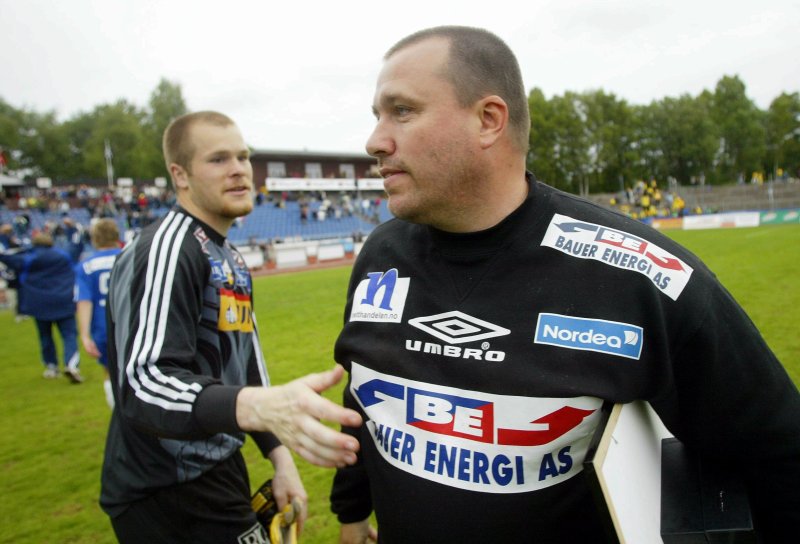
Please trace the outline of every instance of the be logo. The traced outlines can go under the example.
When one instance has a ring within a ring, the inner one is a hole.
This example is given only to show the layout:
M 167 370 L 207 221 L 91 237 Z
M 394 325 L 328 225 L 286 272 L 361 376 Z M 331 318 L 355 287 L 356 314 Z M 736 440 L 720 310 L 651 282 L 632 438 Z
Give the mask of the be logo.
M 451 435 L 482 442 L 492 443 L 494 438 L 494 408 L 493 403 L 474 399 L 442 394 L 434 394 L 430 392 L 412 388 L 408 388 L 407 415 L 407 424 L 439 434 Z
M 369 272 L 366 278 L 359 283 L 354 293 L 350 321 L 387 322 L 397 323 L 401 322 L 410 282 L 410 278 L 400 278 L 397 269 L 393 268 L 385 272 Z
M 394 379 L 389 380 L 382 377 L 367 380 L 359 384 L 355 378 L 353 382 L 355 396 L 370 417 L 380 419 L 379 411 L 399 402 L 405 406 L 403 420 L 405 424 L 437 434 L 458 437 L 473 441 L 508 446 L 541 446 L 555 441 L 581 424 L 584 419 L 595 412 L 597 408 L 583 409 L 567 405 L 555 406 L 553 411 L 534 417 L 533 412 L 538 411 L 534 399 L 481 394 L 485 398 L 469 397 L 445 392 L 443 388 L 432 385 L 423 388 L 404 384 L 407 380 Z M 355 372 L 361 372 L 361 367 L 353 362 Z M 498 422 L 498 416 L 504 423 Z

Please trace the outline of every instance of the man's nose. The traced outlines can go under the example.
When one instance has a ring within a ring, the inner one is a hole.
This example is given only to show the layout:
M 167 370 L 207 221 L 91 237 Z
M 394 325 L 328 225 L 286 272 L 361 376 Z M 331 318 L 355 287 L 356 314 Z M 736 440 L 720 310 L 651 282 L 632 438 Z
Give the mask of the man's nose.
M 243 160 L 236 158 L 233 162 L 231 170 L 231 175 L 238 176 L 245 175 L 250 165 L 249 159 Z
M 367 141 L 365 147 L 368 154 L 375 157 L 390 155 L 395 151 L 396 145 L 394 140 L 389 133 L 388 127 L 379 120 Z

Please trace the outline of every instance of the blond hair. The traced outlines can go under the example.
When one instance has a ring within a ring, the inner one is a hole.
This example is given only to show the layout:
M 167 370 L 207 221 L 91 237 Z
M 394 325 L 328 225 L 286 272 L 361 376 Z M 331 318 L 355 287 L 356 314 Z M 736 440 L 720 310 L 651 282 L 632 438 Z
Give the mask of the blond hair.
M 167 170 L 169 170 L 171 164 L 177 164 L 183 168 L 191 174 L 190 164 L 195 151 L 190 135 L 190 128 L 197 123 L 205 123 L 222 127 L 230 126 L 235 124 L 229 117 L 221 113 L 213 111 L 200 111 L 183 115 L 173 120 L 167 127 L 163 135 L 162 147 Z
M 54 243 L 53 238 L 49 233 L 45 232 L 40 232 L 33 235 L 31 241 L 33 246 L 44 247 L 52 247 Z
M 115 220 L 108 218 L 100 218 L 91 226 L 90 233 L 92 244 L 96 249 L 116 247 L 119 241 L 119 229 Z

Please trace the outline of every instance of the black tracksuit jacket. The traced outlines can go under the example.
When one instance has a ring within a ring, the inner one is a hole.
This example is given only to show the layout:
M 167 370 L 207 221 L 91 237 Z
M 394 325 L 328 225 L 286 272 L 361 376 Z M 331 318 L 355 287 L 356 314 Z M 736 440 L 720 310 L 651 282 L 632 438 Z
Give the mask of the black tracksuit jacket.
M 375 509 L 381 542 L 602 542 L 603 531 L 590 495 L 582 463 L 604 401 L 625 403 L 641 399 L 650 403 L 671 433 L 712 462 L 729 463 L 746 479 L 756 520 L 771 542 L 793 541 L 800 532 L 800 394 L 747 315 L 700 260 L 685 249 L 641 223 L 535 181 L 529 176 L 530 192 L 523 206 L 490 230 L 468 234 L 450 234 L 395 219 L 376 228 L 363 247 L 352 272 L 343 328 L 336 344 L 335 359 L 350 371 L 343 403 L 363 413 L 367 424 L 354 431 L 362 446 L 358 465 L 338 470 L 331 494 L 332 509 L 343 523 L 363 520 Z
M 122 514 L 129 504 L 152 495 L 156 490 L 201 479 L 204 474 L 237 454 L 246 437 L 236 423 L 236 396 L 245 385 L 269 385 L 253 314 L 251 278 L 241 254 L 221 235 L 177 206 L 158 222 L 144 229 L 119 255 L 112 270 L 107 307 L 109 366 L 115 402 L 108 433 L 102 475 L 101 506 L 112 517 Z M 249 433 L 265 456 L 280 442 L 270 433 Z M 250 483 L 243 480 L 237 488 L 248 489 Z M 249 505 L 249 497 L 243 497 L 244 504 Z

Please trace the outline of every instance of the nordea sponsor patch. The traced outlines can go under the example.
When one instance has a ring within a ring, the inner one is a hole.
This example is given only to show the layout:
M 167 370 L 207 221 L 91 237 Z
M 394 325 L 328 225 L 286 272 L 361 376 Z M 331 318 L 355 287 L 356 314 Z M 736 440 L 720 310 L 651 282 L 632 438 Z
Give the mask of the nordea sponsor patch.
M 540 313 L 538 319 L 534 343 L 543 344 L 578 350 L 594 351 L 639 360 L 643 344 L 643 329 L 637 326 L 618 322 L 595 319 L 589 319 L 549 313 Z

